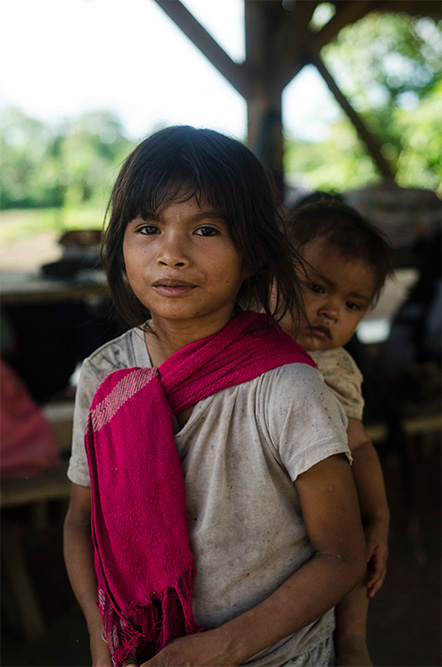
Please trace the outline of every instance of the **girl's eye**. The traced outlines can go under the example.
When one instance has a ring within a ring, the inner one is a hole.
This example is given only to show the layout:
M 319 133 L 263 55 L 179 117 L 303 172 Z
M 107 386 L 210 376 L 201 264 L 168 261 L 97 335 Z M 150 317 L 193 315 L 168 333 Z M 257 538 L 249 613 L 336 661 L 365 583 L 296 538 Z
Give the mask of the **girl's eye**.
M 151 225 L 143 225 L 137 229 L 137 232 L 142 234 L 145 235 L 152 235 L 158 233 L 159 231 L 158 227 Z
M 203 226 L 198 228 L 195 232 L 195 234 L 207 237 L 208 236 L 212 236 L 219 235 L 220 232 L 216 229 L 212 227 L 208 226 Z
M 312 291 L 317 294 L 324 294 L 324 288 L 321 286 L 315 283 L 308 283 L 308 288 Z
M 346 306 L 351 310 L 357 311 L 360 310 L 360 306 L 357 303 L 349 301 L 347 303 L 346 301 Z

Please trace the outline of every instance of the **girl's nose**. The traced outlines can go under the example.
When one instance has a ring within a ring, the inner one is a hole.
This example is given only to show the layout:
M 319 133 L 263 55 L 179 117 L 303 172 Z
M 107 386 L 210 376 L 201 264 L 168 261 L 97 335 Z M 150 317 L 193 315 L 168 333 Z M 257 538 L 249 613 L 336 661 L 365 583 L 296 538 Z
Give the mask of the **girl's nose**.
M 156 261 L 157 264 L 164 267 L 167 266 L 170 268 L 184 268 L 190 265 L 190 261 L 183 240 L 174 236 L 169 238 L 165 235 L 163 243 L 161 245 Z

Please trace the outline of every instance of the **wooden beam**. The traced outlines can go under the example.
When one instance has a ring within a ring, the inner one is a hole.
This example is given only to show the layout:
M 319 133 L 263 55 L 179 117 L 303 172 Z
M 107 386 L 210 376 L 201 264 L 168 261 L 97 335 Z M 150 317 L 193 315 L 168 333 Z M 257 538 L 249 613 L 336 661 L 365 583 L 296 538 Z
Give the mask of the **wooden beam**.
M 233 61 L 230 57 L 199 22 L 195 18 L 179 0 L 154 0 L 158 5 L 176 24 L 181 30 L 242 96 L 247 97 L 248 89 L 248 78 L 246 74 L 246 67 L 244 63 L 240 64 Z
M 341 29 L 357 21 L 362 18 L 367 14 L 373 11 L 405 12 L 411 15 L 422 16 L 428 16 L 438 19 L 442 19 L 442 8 L 440 0 L 335 0 L 336 13 L 325 26 L 318 31 L 314 37 L 315 50 L 319 51 L 324 46 L 332 41 L 337 35 Z
M 314 0 L 310 0 L 307 2 L 297 2 L 292 10 L 284 10 L 281 5 L 280 12 L 280 19 L 274 39 L 277 50 L 278 60 L 284 60 L 288 55 L 292 60 L 293 50 L 299 51 L 301 46 L 308 44 L 311 37 L 309 27 L 310 22 L 317 6 L 321 2 Z
M 301 51 L 298 56 L 294 55 L 293 57 L 294 59 L 292 63 L 286 63 L 284 68 L 281 72 L 280 79 L 279 78 L 281 89 L 282 90 L 298 75 L 305 65 L 309 64 L 310 60 L 304 51 Z
M 316 7 L 320 3 L 315 1 L 296 3 L 292 10 L 283 12 L 278 32 L 275 36 L 275 47 L 277 56 L 277 60 L 273 75 L 278 83 L 278 88 L 281 94 L 285 87 L 299 72 L 305 64 L 304 51 L 310 48 L 312 38 L 312 34 L 309 28 L 309 24 Z
M 288 85 L 291 81 L 308 62 L 308 54 L 314 53 L 319 55 L 321 48 L 330 42 L 339 32 L 345 26 L 356 21 L 373 9 L 373 0 L 340 0 L 335 3 L 336 13 L 325 26 L 315 33 L 309 26 L 310 20 L 317 3 L 304 2 L 300 5 L 296 4 L 292 14 L 294 19 L 290 27 L 292 31 L 291 42 L 287 49 L 286 56 L 278 66 L 278 74 L 281 86 L 281 90 Z M 304 5 L 311 5 L 309 13 L 299 13 L 299 9 L 303 9 Z M 298 21 L 298 17 L 302 17 L 303 21 Z
M 311 54 L 310 61 L 317 69 L 335 98 L 350 120 L 355 128 L 359 137 L 365 144 L 369 153 L 383 177 L 390 182 L 395 180 L 395 172 L 390 163 L 386 160 L 382 154 L 380 146 L 374 135 L 370 132 L 360 116 L 354 109 L 348 100 L 338 87 L 334 79 L 318 55 Z
M 309 23 L 319 0 L 311 0 L 297 3 L 293 10 L 288 11 L 283 8 L 282 3 L 269 0 L 260 1 L 250 0 L 245 0 L 246 52 L 246 60 L 249 74 L 253 83 L 257 85 L 264 80 L 271 94 L 280 95 L 287 82 L 304 66 L 300 61 L 300 57 L 310 43 Z
M 314 46 L 313 50 L 319 53 L 321 48 L 332 41 L 336 37 L 340 30 L 350 24 L 355 22 L 374 9 L 376 9 L 377 2 L 373 2 L 373 0 L 341 0 L 335 3 L 336 12 L 327 24 L 321 28 L 318 32 L 311 35 Z

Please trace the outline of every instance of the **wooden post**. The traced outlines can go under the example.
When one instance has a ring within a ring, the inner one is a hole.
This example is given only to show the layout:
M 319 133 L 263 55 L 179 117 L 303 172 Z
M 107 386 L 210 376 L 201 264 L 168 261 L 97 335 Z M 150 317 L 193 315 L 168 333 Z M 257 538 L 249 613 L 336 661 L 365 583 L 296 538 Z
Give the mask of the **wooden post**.
M 278 38 L 281 32 L 282 23 L 287 18 L 280 2 L 258 2 L 245 0 L 245 27 L 246 59 L 249 77 L 249 87 L 246 95 L 248 115 L 248 144 L 250 148 L 273 175 L 279 193 L 282 199 L 284 186 L 283 171 L 283 158 L 284 152 L 282 118 L 282 88 L 278 74 Z
M 360 116 L 353 108 L 348 100 L 338 87 L 334 79 L 319 56 L 313 54 L 310 58 L 310 62 L 317 68 L 331 92 L 354 126 L 360 139 L 364 142 L 371 157 L 385 180 L 395 183 L 395 172 L 390 163 L 386 160 L 382 154 L 380 145 L 376 138 L 368 129 Z

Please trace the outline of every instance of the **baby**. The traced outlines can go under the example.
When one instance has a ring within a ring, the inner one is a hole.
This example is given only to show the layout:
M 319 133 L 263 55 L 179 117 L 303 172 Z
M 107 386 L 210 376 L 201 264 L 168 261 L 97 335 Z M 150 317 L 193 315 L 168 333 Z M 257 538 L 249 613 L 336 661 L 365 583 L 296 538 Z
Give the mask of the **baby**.
M 374 447 L 367 436 L 362 423 L 363 401 L 361 390 L 362 376 L 353 359 L 343 347 L 352 337 L 358 324 L 370 308 L 375 305 L 388 275 L 392 274 L 392 251 L 380 233 L 351 208 L 338 201 L 327 200 L 301 206 L 287 219 L 287 226 L 292 242 L 305 261 L 304 286 L 305 317 L 297 328 L 294 323 L 294 318 L 286 315 L 280 323 L 310 354 L 323 374 L 325 381 L 342 403 L 348 418 L 348 439 L 353 458 L 352 468 L 366 536 L 368 569 L 366 580 L 349 594 L 336 608 L 336 628 L 335 637 L 338 665 L 371 665 L 366 643 L 366 624 L 369 598 L 373 598 L 385 579 L 388 549 L 389 512 L 381 467 Z

